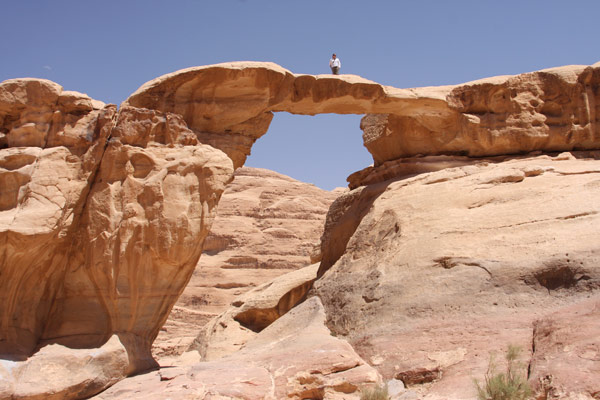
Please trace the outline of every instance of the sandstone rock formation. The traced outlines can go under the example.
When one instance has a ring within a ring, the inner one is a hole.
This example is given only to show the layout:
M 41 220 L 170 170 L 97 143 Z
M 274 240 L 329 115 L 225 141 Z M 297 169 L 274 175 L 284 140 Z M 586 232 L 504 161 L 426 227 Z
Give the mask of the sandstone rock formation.
M 285 274 L 254 289 L 237 298 L 225 312 L 213 319 L 203 327 L 191 347 L 199 352 L 203 360 L 213 360 L 232 353 L 241 348 L 251 339 L 299 303 L 304 300 L 317 274 L 318 264 L 314 264 L 307 267 Z
M 0 355 L 8 360 L 24 360 L 45 344 L 56 343 L 73 348 L 99 348 L 116 333 L 128 352 L 127 375 L 156 365 L 150 353 L 151 344 L 194 269 L 221 193 L 234 174 L 231 160 L 221 151 L 199 143 L 180 116 L 128 107 L 116 112 L 116 107 L 97 102 L 82 94 L 63 91 L 59 85 L 45 80 L 23 79 L 0 83 L 0 124 L 3 142 L 0 151 L 0 247 L 2 300 L 0 304 Z
M 2 261 L 2 278 L 0 282 L 0 354 L 20 358 L 30 355 L 42 338 L 54 301 L 61 289 L 72 242 L 77 235 L 80 216 L 83 212 L 90 187 L 100 163 L 116 109 L 93 101 L 85 95 L 72 92 L 63 93 L 60 85 L 44 80 L 25 79 L 4 81 L 0 86 L 0 123 L 3 143 L 0 152 L 0 257 Z
M 201 140 L 221 149 L 231 157 L 236 167 L 242 166 L 254 141 L 266 132 L 274 111 L 313 115 L 318 113 L 367 114 L 361 123 L 365 145 L 373 156 L 376 166 L 386 161 L 419 155 L 457 154 L 479 157 L 495 155 L 524 153 L 536 150 L 561 151 L 596 149 L 600 146 L 600 134 L 598 130 L 598 91 L 600 63 L 590 66 L 568 66 L 514 76 L 495 77 L 453 86 L 406 89 L 386 87 L 353 75 L 296 75 L 272 63 L 251 63 L 245 62 L 191 68 L 164 75 L 144 85 L 123 104 L 179 114 L 200 136 Z
M 529 367 L 532 378 L 553 375 L 553 384 L 591 397 L 598 393 L 597 372 L 600 365 L 595 353 L 593 325 L 578 334 L 554 330 L 570 321 L 589 326 L 595 312 L 575 317 L 568 311 L 573 307 L 585 310 L 593 310 L 600 298 L 600 251 L 597 238 L 600 214 L 600 153 L 565 153 L 554 157 L 543 155 L 492 161 L 481 160 L 470 165 L 445 169 L 396 180 L 390 180 L 354 190 L 334 202 L 328 216 L 320 278 L 315 283 L 314 294 L 323 300 L 331 330 L 349 339 L 359 354 L 374 364 L 386 379 L 397 377 L 410 386 L 417 385 L 426 399 L 474 398 L 473 377 L 482 379 L 491 352 L 503 352 L 510 343 L 522 346 L 534 360 Z M 573 348 L 569 352 L 559 353 L 561 337 Z M 587 354 L 587 366 L 583 369 L 575 354 Z
M 58 400 L 68 398 L 85 398 L 95 394 L 107 388 L 126 377 L 129 366 L 127 351 L 115 335 L 98 349 L 72 349 L 56 344 L 46 346 L 25 361 L 19 362 L 4 360 L 0 360 L 0 399 L 39 399 Z
M 569 396 L 597 397 L 599 391 L 593 378 L 598 362 L 586 328 L 575 334 L 562 328 L 571 322 L 564 313 L 597 301 L 599 284 L 598 255 L 598 187 L 600 136 L 598 131 L 600 66 L 571 66 L 438 88 L 394 89 L 357 77 L 296 75 L 272 63 L 233 63 L 182 70 L 146 83 L 117 109 L 48 81 L 32 79 L 11 80 L 0 83 L 0 354 L 4 360 L 24 361 L 46 345 L 59 344 L 73 348 L 99 348 L 116 334 L 128 354 L 125 375 L 156 366 L 149 349 L 167 315 L 193 273 L 220 197 L 235 168 L 242 166 L 255 140 L 266 132 L 274 111 L 308 114 L 324 112 L 369 114 L 362 119 L 363 138 L 375 164 L 351 176 L 351 188 L 330 209 L 321 246 L 323 253 L 313 294 L 323 301 L 329 328 L 343 336 L 387 378 L 400 378 L 425 398 L 467 398 L 473 395 L 472 376 L 482 376 L 490 351 L 514 342 L 531 350 L 530 377 L 542 379 L 538 386 L 547 399 L 559 392 Z M 239 396 L 251 381 L 259 391 L 247 396 L 298 397 L 344 396 L 379 380 L 345 342 L 331 337 L 324 327 L 318 298 L 309 300 L 268 327 L 229 358 L 192 367 L 187 375 L 166 374 L 164 379 L 195 388 L 194 396 Z M 566 373 L 581 358 L 586 359 L 583 376 Z M 314 322 L 305 327 L 289 322 L 297 312 Z M 556 350 L 563 338 L 574 343 L 566 352 Z M 230 384 L 232 367 L 242 378 Z M 86 396 L 102 383 L 82 389 Z M 297 355 L 309 355 L 292 364 L 288 361 Z M 595 318 L 582 314 L 581 324 Z
M 401 116 L 397 113 L 366 115 L 361 123 L 365 145 L 373 156 L 376 166 L 386 161 L 418 155 L 454 154 L 478 157 L 483 156 L 523 153 L 536 150 L 554 151 L 598 149 L 600 137 L 600 129 L 598 122 L 600 108 L 598 88 L 600 77 L 600 62 L 592 67 L 580 66 L 570 66 L 550 69 L 514 76 L 488 78 L 448 88 L 446 103 L 451 113 L 440 112 L 439 116 L 414 114 Z
M 153 345 L 153 353 L 160 358 L 180 353 L 189 347 L 201 328 L 212 318 L 228 309 L 235 298 L 266 283 L 283 274 L 306 266 L 318 260 L 320 237 L 322 233 L 326 214 L 329 206 L 337 196 L 338 191 L 326 191 L 272 171 L 256 168 L 243 167 L 235 171 L 235 178 L 222 195 L 211 231 L 204 243 L 203 253 L 189 282 Z
M 304 399 L 311 398 L 340 399 L 358 397 L 360 387 L 381 382 L 379 374 L 358 356 L 347 342 L 331 336 L 324 324 L 325 318 L 323 307 L 317 298 L 312 298 L 276 321 L 247 344 L 243 350 L 218 360 L 200 363 L 188 369 L 167 370 L 143 375 L 120 382 L 95 398 L 100 399 L 126 398 L 135 399 L 193 398 L 199 399 L 220 398 L 259 399 Z

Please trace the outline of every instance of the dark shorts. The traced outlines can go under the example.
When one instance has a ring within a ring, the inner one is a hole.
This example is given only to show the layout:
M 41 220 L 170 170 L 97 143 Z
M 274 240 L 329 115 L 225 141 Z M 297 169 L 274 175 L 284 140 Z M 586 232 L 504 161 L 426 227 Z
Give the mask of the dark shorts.
M 339 73 L 339 69 L 341 68 L 337 67 L 331 67 L 332 73 L 336 75 L 340 74 Z

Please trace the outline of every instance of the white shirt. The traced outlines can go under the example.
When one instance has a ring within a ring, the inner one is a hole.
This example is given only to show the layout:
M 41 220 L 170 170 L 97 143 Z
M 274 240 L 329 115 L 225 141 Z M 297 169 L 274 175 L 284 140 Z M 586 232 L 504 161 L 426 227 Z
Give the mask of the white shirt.
M 336 67 L 341 68 L 341 62 L 339 58 L 334 58 L 336 59 L 331 58 L 329 64 L 331 68 Z

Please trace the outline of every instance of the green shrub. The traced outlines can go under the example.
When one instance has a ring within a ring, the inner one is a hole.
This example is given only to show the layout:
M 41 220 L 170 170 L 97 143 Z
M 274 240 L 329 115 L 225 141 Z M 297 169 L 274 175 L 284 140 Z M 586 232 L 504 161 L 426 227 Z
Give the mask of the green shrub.
M 518 361 L 519 356 L 521 352 L 521 348 L 510 344 L 505 357 L 506 361 L 506 368 L 505 372 L 497 372 L 497 367 L 494 361 L 494 357 L 490 356 L 490 361 L 484 379 L 483 386 L 475 379 L 478 395 L 478 400 L 523 400 L 529 398 L 532 393 L 526 378 L 526 372 L 523 364 Z
M 388 389 L 386 384 L 382 386 L 377 386 L 371 389 L 363 389 L 361 392 L 360 400 L 388 400 L 389 398 Z

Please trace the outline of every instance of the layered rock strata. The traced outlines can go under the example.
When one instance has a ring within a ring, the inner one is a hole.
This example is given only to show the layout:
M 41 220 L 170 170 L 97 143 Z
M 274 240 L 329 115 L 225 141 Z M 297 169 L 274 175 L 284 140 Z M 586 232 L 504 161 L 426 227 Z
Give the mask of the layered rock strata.
M 359 187 L 334 202 L 329 213 L 324 237 L 320 279 L 315 281 L 313 294 L 323 300 L 331 330 L 349 339 L 359 354 L 374 364 L 386 379 L 398 378 L 428 399 L 476 397 L 472 377 L 483 379 L 491 353 L 499 359 L 510 343 L 524 348 L 532 386 L 539 388 L 543 379 L 552 374 L 551 384 L 545 382 L 543 390 L 565 393 L 575 396 L 595 396 L 600 389 L 593 381 L 600 366 L 592 337 L 595 331 L 593 320 L 600 297 L 600 249 L 598 239 L 600 219 L 600 153 L 586 152 L 553 156 L 543 155 L 509 159 L 499 162 L 480 161 L 465 165 Z M 578 325 L 577 332 L 567 329 L 569 322 Z
M 186 350 L 198 334 L 199 329 L 211 319 L 229 308 L 236 298 L 282 275 L 319 261 L 319 240 L 322 233 L 326 214 L 329 207 L 340 191 L 326 191 L 314 186 L 266 169 L 243 167 L 235 171 L 235 180 L 227 187 L 220 200 L 216 217 L 203 247 L 203 253 L 189 282 L 153 345 L 153 354 L 161 358 L 173 356 Z
M 0 120 L 3 143 L 0 152 L 0 248 L 2 264 L 0 315 L 0 351 L 5 359 L 23 360 L 45 344 L 56 343 L 75 348 L 98 348 L 114 334 L 118 335 L 128 354 L 127 375 L 156 365 L 150 353 L 150 346 L 192 273 L 198 259 L 221 193 L 233 177 L 232 161 L 221 151 L 199 143 L 196 136 L 178 115 L 124 107 L 117 113 L 116 107 L 91 100 L 87 95 L 63 91 L 59 85 L 45 80 L 24 79 L 3 82 L 0 86 Z
M 600 135 L 598 126 L 600 65 L 559 67 L 515 76 L 493 77 L 460 85 L 409 89 L 399 89 L 381 85 L 354 75 L 296 75 L 272 63 L 229 63 L 212 66 L 191 68 L 165 75 L 145 84 L 124 103 L 129 105 L 180 114 L 204 141 L 228 153 L 237 168 L 242 165 L 254 141 L 267 131 L 273 112 L 281 111 L 312 115 L 319 113 L 366 114 L 361 124 L 365 145 L 372 155 L 376 166 L 386 161 L 421 155 L 466 155 L 475 157 L 525 153 L 536 150 L 547 151 L 562 151 L 596 149 L 600 144 Z

